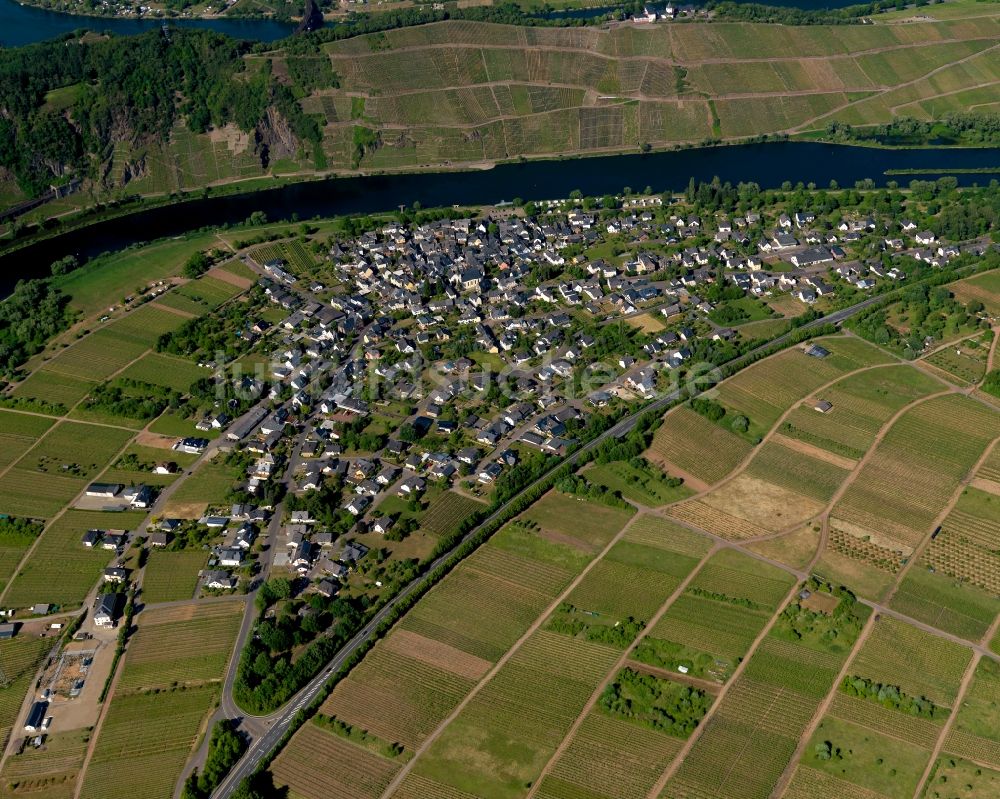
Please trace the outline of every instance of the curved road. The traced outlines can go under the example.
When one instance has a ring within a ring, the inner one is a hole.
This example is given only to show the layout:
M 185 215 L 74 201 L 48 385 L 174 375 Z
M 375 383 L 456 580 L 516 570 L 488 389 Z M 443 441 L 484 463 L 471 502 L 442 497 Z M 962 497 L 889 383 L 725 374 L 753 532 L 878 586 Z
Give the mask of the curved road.
M 267 718 L 270 724 L 265 732 L 253 741 L 246 753 L 212 794 L 212 799 L 228 799 L 243 780 L 252 774 L 290 728 L 297 713 L 311 703 L 319 694 L 332 675 L 358 650 L 371 640 L 380 624 L 392 613 L 398 604 L 426 584 L 430 575 L 453 556 L 455 549 L 438 557 L 423 574 L 415 579 L 384 605 L 361 630 L 340 649 L 323 670 L 293 697 L 283 708 Z M 679 392 L 674 391 L 642 407 L 552 467 L 547 472 L 520 491 L 482 522 L 467 533 L 456 546 L 456 549 L 474 537 L 484 526 L 493 522 L 505 514 L 509 505 L 547 479 L 552 470 L 575 462 L 585 453 L 612 437 L 620 437 L 631 431 L 640 417 L 648 412 L 664 409 L 678 398 Z M 761 352 L 782 344 L 800 330 L 805 330 L 833 323 L 838 324 L 853 315 L 873 305 L 886 300 L 886 295 L 877 295 L 809 323 L 747 353 L 731 363 L 739 364 L 748 361 Z M 236 707 L 228 696 L 223 697 L 223 707 Z M 231 680 L 227 679 L 226 686 L 231 687 Z

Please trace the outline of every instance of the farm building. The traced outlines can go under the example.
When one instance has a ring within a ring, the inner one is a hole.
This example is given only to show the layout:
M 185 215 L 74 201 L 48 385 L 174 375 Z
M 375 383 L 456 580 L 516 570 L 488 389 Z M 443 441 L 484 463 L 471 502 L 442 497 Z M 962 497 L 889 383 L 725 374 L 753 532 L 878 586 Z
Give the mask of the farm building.
M 104 498 L 114 498 L 123 488 L 122 484 L 102 483 L 95 482 L 90 484 L 86 490 L 86 496 Z

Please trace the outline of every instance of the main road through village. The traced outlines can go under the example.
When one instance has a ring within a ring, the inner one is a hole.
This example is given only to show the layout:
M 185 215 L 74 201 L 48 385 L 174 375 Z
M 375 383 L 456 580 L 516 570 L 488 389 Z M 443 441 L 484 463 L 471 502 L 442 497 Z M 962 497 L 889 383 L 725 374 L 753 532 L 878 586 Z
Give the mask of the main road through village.
M 416 578 L 383 606 L 353 638 L 344 645 L 322 670 L 279 711 L 266 719 L 266 730 L 253 740 L 246 753 L 212 794 L 213 799 L 228 799 L 244 779 L 250 776 L 289 730 L 297 713 L 313 702 L 333 675 L 360 649 L 368 645 L 380 626 L 406 598 L 423 588 L 437 569 L 453 557 L 453 550 L 438 557 L 422 575 Z M 650 412 L 662 411 L 679 398 L 679 390 L 674 390 L 642 407 L 552 467 L 573 464 L 589 451 L 611 437 L 622 437 L 632 430 L 640 416 Z M 794 333 L 830 324 L 837 324 L 875 304 L 884 300 L 884 296 L 876 296 L 817 319 L 745 354 L 732 363 L 741 367 L 747 365 L 760 353 L 785 343 Z M 524 488 L 461 539 L 456 549 L 476 536 L 482 528 L 503 517 L 510 505 L 548 478 L 549 471 Z M 235 713 L 236 707 L 231 694 L 239 659 L 238 651 L 233 657 L 224 687 L 222 707 Z M 242 635 L 240 643 L 244 643 L 247 635 Z

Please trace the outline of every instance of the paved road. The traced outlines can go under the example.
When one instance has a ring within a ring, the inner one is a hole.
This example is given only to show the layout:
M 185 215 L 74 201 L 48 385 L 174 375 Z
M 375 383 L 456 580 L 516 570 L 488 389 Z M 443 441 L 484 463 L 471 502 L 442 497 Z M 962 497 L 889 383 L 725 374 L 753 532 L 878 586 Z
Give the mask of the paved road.
M 431 574 L 451 557 L 451 553 L 446 553 L 433 562 L 427 571 L 408 585 L 385 605 L 354 637 L 343 646 L 323 670 L 301 690 L 276 714 L 266 732 L 254 740 L 243 757 L 212 795 L 213 799 L 228 799 L 240 783 L 254 771 L 290 728 L 296 714 L 311 703 L 319 694 L 330 677 L 358 650 L 368 644 L 378 627 L 394 610 L 397 605 L 426 584 Z M 640 417 L 648 412 L 662 410 L 678 399 L 679 391 L 674 391 L 657 399 L 625 418 L 552 468 L 575 463 L 586 453 L 611 437 L 621 437 L 633 429 Z M 838 323 L 882 300 L 883 296 L 875 296 L 804 325 L 801 329 L 809 329 L 832 323 Z M 480 524 L 464 536 L 457 547 L 472 539 L 481 529 L 503 516 L 508 506 L 548 478 L 548 472 L 517 494 Z M 758 354 L 785 342 L 799 330 L 795 330 L 750 352 L 733 362 L 738 365 L 745 365 Z

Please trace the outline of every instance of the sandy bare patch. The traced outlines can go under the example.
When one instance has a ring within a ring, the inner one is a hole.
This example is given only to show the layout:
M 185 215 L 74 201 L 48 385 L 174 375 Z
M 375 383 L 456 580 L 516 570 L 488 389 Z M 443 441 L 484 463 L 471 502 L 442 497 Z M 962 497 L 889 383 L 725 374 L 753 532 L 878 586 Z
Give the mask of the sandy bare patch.
M 821 512 L 825 506 L 821 502 L 760 479 L 741 474 L 720 488 L 705 496 L 703 502 L 728 514 L 748 521 L 773 532 L 787 528 L 794 524 L 801 523 Z
M 903 557 L 908 557 L 913 551 L 913 546 L 904 543 L 897 539 L 862 526 L 842 519 L 834 519 L 830 518 L 830 527 L 839 530 L 860 540 L 869 542 L 881 548 L 895 552 L 901 552 Z
M 809 524 L 800 529 L 781 536 L 766 540 L 747 544 L 747 548 L 752 551 L 795 568 L 803 568 L 808 565 L 816 553 L 820 540 L 821 534 Z
M 195 519 L 201 518 L 204 514 L 208 506 L 207 502 L 186 502 L 169 501 L 164 509 L 162 515 L 168 518 Z
M 250 145 L 250 139 L 249 134 L 243 132 L 235 125 L 229 124 L 221 128 L 214 128 L 208 132 L 210 140 L 214 143 L 225 143 L 228 150 L 234 154 L 239 154 L 247 150 Z
M 187 319 L 194 318 L 195 314 L 162 304 L 158 302 L 154 302 L 150 305 L 160 310 L 165 311 Z
M 701 493 L 709 490 L 711 486 L 703 480 L 697 477 L 673 463 L 655 455 L 656 454 L 650 449 L 642 453 L 644 457 L 663 471 L 670 477 L 679 477 L 683 479 L 685 486 L 699 493 Z
M 803 441 L 785 436 L 779 433 L 773 433 L 771 440 L 788 448 L 847 470 L 852 470 L 857 466 L 858 460 L 839 455 Z
M 388 650 L 396 654 L 412 658 L 426 664 L 469 679 L 478 680 L 485 675 L 492 665 L 489 661 L 470 654 L 446 644 L 407 630 L 399 629 L 386 639 L 383 645 Z
M 572 547 L 581 551 L 590 553 L 595 550 L 580 540 L 571 536 L 546 528 L 540 528 L 534 531 L 539 536 L 550 541 Z
M 216 267 L 209 271 L 206 275 L 242 289 L 246 289 L 252 286 L 254 282 L 252 279 L 237 275 L 228 271 L 222 267 Z
M 984 478 L 974 478 L 970 483 L 971 487 L 996 495 L 1000 495 L 1000 483 Z
M 141 446 L 162 449 L 171 449 L 177 438 L 165 436 L 147 431 L 141 431 L 136 437 L 135 443 Z

